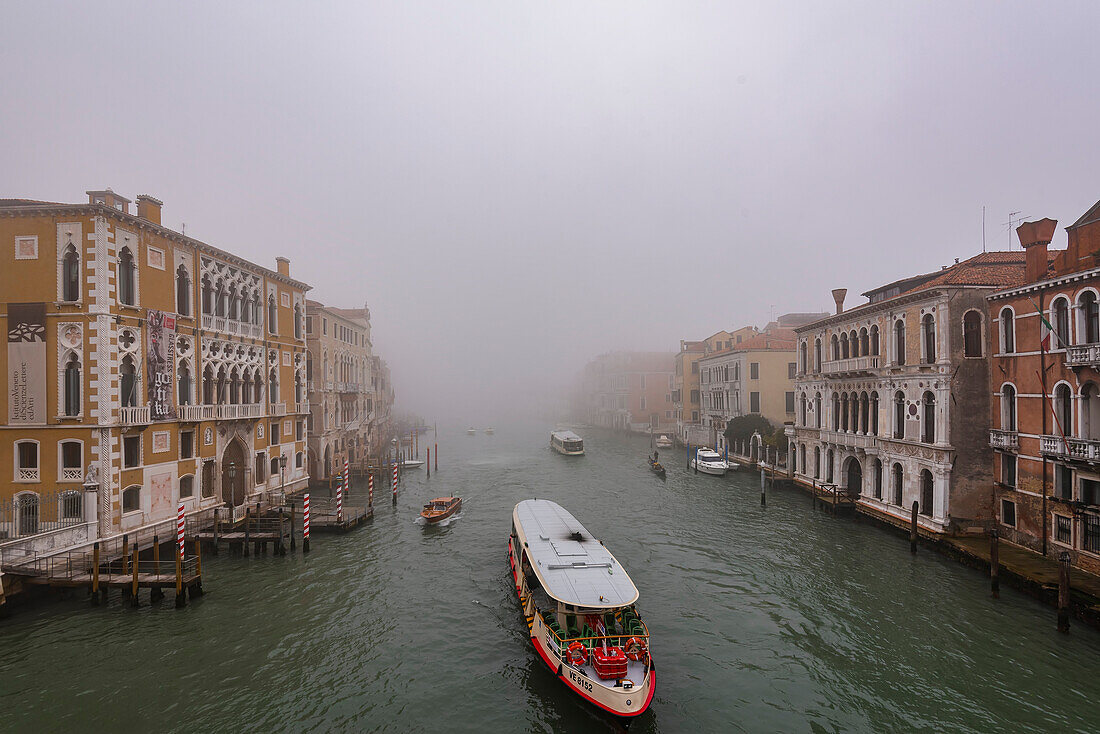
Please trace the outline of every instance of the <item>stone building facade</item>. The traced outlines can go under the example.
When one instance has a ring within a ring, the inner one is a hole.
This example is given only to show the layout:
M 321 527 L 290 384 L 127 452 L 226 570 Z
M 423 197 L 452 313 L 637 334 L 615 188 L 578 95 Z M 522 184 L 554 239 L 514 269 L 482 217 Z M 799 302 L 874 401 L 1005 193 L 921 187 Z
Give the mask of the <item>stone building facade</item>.
M 989 296 L 987 317 L 992 326 L 988 342 L 992 356 L 992 393 L 990 443 L 993 449 L 994 509 L 1001 537 L 1056 558 L 1066 551 L 1075 565 L 1100 573 L 1100 305 L 1100 206 L 1099 202 L 1067 229 L 1067 250 L 1047 252 L 1058 223 L 1049 219 L 1022 224 L 1017 231 L 1027 254 L 1026 283 Z
M 894 523 L 908 522 L 913 502 L 918 504 L 920 526 L 934 533 L 977 531 L 989 526 L 992 514 L 988 467 L 992 457 L 985 417 L 989 409 L 989 353 L 981 338 L 989 329 L 985 297 L 992 292 L 1024 281 L 1023 252 L 989 252 L 927 274 L 900 280 L 865 293 L 868 303 L 843 311 L 844 290 L 836 290 L 837 314 L 798 329 L 795 424 L 788 431 L 794 476 L 799 482 L 837 485 L 856 498 L 859 510 Z
M 88 203 L 70 204 L 11 199 L 0 200 L 0 308 L 7 323 L 8 347 L 0 357 L 8 383 L 0 399 L 0 540 L 65 535 L 72 544 L 174 519 L 179 501 L 189 512 L 225 503 L 238 508 L 270 491 L 299 489 L 307 483 L 304 313 L 307 285 L 291 278 L 284 257 L 273 271 L 161 225 L 161 201 L 139 195 L 135 215 L 130 200 L 106 189 L 88 192 Z M 86 494 L 83 509 L 70 500 L 76 491 Z
M 630 352 L 615 352 L 599 356 L 586 365 L 582 378 L 585 419 L 596 426 L 641 432 L 671 432 L 676 424 L 673 414 L 672 392 L 674 384 L 674 371 L 675 355 L 668 353 Z

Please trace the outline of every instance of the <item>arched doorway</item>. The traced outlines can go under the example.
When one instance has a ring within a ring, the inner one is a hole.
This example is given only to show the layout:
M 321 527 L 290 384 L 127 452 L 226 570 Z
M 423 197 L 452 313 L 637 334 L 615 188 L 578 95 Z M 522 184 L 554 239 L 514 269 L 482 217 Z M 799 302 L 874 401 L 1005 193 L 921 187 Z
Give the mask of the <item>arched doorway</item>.
M 326 479 L 331 476 L 332 460 L 332 450 L 331 445 L 326 447 L 324 459 L 324 470 L 322 478 Z
M 855 457 L 850 457 L 847 461 L 845 473 L 846 479 L 846 490 L 849 495 L 856 496 L 862 494 L 862 468 L 860 463 Z
M 240 438 L 235 438 L 226 449 L 223 455 L 221 479 L 222 490 L 221 497 L 225 503 L 232 507 L 241 506 L 245 501 L 245 475 L 248 468 L 245 458 L 245 450 Z

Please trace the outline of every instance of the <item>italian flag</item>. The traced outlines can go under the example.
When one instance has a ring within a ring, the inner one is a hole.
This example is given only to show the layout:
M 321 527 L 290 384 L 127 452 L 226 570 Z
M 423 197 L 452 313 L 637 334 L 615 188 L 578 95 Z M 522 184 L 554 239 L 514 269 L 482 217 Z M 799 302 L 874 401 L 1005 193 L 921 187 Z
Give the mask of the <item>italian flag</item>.
M 1035 306 L 1041 322 L 1041 348 L 1045 351 L 1049 351 L 1052 346 L 1052 337 L 1054 333 L 1054 328 L 1047 319 L 1040 308 L 1032 301 Z

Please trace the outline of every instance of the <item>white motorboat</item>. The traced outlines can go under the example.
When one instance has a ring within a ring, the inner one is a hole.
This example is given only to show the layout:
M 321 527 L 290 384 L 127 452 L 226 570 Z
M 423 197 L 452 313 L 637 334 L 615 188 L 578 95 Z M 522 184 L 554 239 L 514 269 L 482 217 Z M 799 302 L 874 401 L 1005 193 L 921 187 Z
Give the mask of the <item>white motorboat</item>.
M 655 443 L 656 447 L 661 448 L 670 448 L 673 444 L 671 439 L 665 434 L 661 434 L 655 439 Z
M 495 431 L 495 429 L 491 427 L 485 429 L 485 434 L 488 435 L 494 435 Z
M 695 450 L 695 454 L 690 463 L 690 467 L 704 473 L 719 476 L 724 476 L 729 469 L 729 464 L 721 455 L 709 448 L 702 447 Z
M 476 429 L 472 427 L 469 427 L 466 432 L 468 436 L 472 436 L 476 435 Z
M 423 467 L 425 463 L 423 460 L 407 459 L 402 461 L 398 464 L 401 469 L 418 469 Z

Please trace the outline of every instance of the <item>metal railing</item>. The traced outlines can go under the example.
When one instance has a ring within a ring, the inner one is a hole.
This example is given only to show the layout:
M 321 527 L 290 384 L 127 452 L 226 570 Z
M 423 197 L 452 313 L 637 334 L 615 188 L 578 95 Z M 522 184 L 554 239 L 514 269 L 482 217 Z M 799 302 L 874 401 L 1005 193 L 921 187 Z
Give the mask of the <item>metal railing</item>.
M 44 493 L 24 493 L 7 501 L 0 501 L 0 541 L 29 537 L 85 523 L 83 490 L 64 490 Z
M 1011 431 L 996 429 L 990 429 L 990 444 L 992 448 L 1004 450 L 1015 450 L 1019 448 L 1018 431 Z

